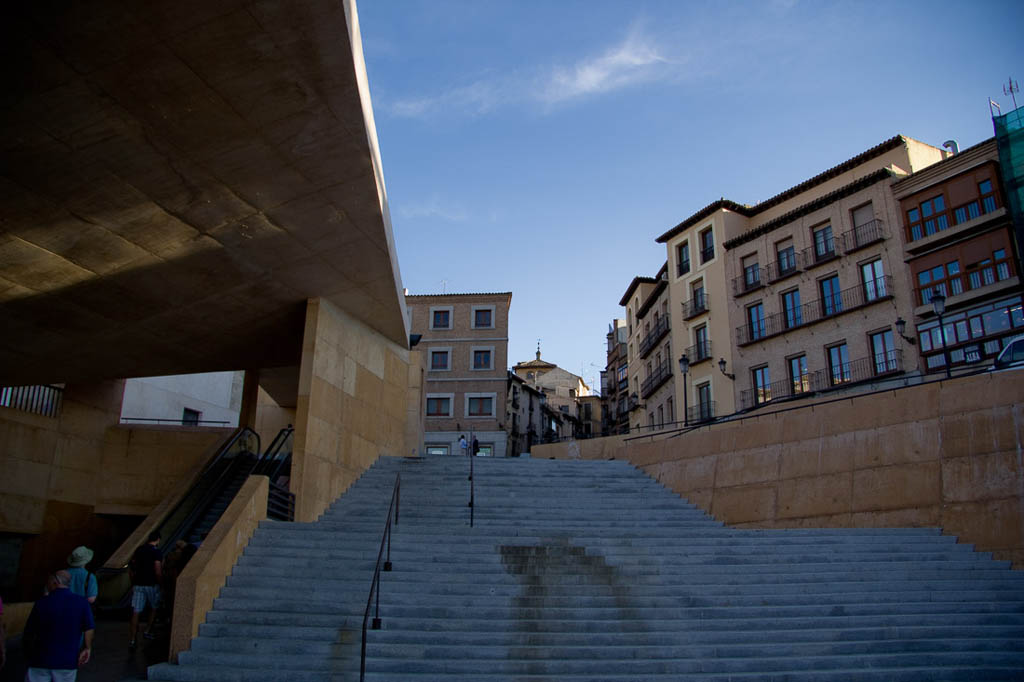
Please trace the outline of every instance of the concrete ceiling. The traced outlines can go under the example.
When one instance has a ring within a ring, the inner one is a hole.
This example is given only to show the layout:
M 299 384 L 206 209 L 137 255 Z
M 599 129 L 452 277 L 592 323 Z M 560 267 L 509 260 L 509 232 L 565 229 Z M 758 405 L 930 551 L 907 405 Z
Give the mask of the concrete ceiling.
M 401 285 L 388 213 L 354 7 L 351 0 L 240 1 L 231 0 L 98 0 L 91 2 L 27 1 L 6 3 L 0 17 L 4 78 L 0 96 L 0 386 L 220 370 L 299 365 L 306 299 L 322 296 L 403 346 L 408 344 Z

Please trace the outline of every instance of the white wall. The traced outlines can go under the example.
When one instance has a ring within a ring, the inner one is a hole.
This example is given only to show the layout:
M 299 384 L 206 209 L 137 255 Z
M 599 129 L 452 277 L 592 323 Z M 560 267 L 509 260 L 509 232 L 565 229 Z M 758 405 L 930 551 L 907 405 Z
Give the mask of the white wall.
M 180 421 L 185 408 L 200 411 L 202 421 L 225 421 L 227 426 L 237 426 L 244 379 L 244 371 L 179 375 L 130 379 L 126 381 L 121 414 L 122 418 L 155 420 L 160 419 Z

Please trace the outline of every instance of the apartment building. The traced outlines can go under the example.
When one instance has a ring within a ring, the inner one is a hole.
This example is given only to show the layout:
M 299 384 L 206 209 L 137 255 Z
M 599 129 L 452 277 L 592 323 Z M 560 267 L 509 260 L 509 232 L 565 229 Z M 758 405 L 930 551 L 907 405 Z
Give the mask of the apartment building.
M 911 278 L 912 312 L 905 316 L 911 345 L 915 343 L 926 372 L 990 361 L 1014 335 L 1024 333 L 1019 265 L 1014 246 L 1014 225 L 1005 199 L 996 140 L 992 138 L 897 182 L 892 188 L 899 205 L 898 231 Z M 942 329 L 934 306 L 941 297 Z
M 578 401 L 579 437 L 588 438 L 601 435 L 603 419 L 603 409 L 601 396 L 594 394 L 581 396 Z
M 671 359 L 668 316 L 668 288 L 666 280 L 666 267 L 664 264 L 655 277 L 635 276 L 618 303 L 626 309 L 628 401 L 629 417 L 629 431 L 634 432 L 657 427 L 657 406 L 662 408 L 662 424 L 664 424 L 665 400 L 672 392 L 674 371 Z
M 673 302 L 670 316 L 671 346 L 677 350 L 672 364 L 677 367 L 679 358 L 685 354 L 689 371 L 674 385 L 675 404 L 683 406 L 687 413 L 679 420 L 689 425 L 704 422 L 735 411 L 733 385 L 717 367 L 715 357 L 722 358 L 731 366 L 732 359 L 730 327 L 726 309 L 727 297 L 724 249 L 722 245 L 726 234 L 740 232 L 745 224 L 744 206 L 722 199 L 705 207 L 657 238 L 656 242 L 666 244 L 668 255 L 666 274 L 668 279 L 668 299 Z
M 606 357 L 606 368 L 601 374 L 602 389 L 601 393 L 602 403 L 602 435 L 628 434 L 630 405 L 629 397 L 628 358 L 628 330 L 625 320 L 617 318 L 610 323 L 606 339 L 607 346 Z
M 530 385 L 524 380 L 509 370 L 508 374 L 505 427 L 508 433 L 507 456 L 518 456 L 529 453 L 533 445 L 541 440 L 544 430 L 544 416 L 543 407 L 547 401 L 544 394 Z
M 459 454 L 458 443 L 460 435 L 473 436 L 479 441 L 481 454 L 506 457 L 508 440 L 504 422 L 506 418 L 509 311 L 512 292 L 492 293 L 420 295 L 405 296 L 412 333 L 421 335 L 419 346 L 426 355 L 424 448 L 427 453 L 436 455 Z
M 687 402 L 697 408 L 690 422 L 722 415 L 774 400 L 902 371 L 906 368 L 894 326 L 901 313 L 910 309 L 909 281 L 902 263 L 902 248 L 892 226 L 898 222 L 898 211 L 890 190 L 893 181 L 944 159 L 944 150 L 898 135 L 757 205 L 749 206 L 722 199 L 706 207 L 658 238 L 668 249 L 671 299 L 682 301 L 682 323 L 672 332 L 676 345 L 687 344 L 690 367 Z
M 569 416 L 570 421 L 577 420 L 579 398 L 592 394 L 590 388 L 581 377 L 542 359 L 539 344 L 535 359 L 513 365 L 512 372 L 545 395 L 547 405 L 553 410 Z M 576 431 L 569 431 L 569 435 L 574 435 Z

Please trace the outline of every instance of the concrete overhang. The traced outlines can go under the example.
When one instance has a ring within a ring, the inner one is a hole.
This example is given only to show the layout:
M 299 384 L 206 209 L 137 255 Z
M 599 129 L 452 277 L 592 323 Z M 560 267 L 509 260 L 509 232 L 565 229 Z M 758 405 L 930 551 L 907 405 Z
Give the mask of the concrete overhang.
M 354 2 L 347 0 L 244 2 L 240 0 L 99 0 L 87 3 L 7 2 L 2 18 L 4 75 L 0 110 L 0 385 L 63 382 L 246 368 L 298 366 L 308 298 L 323 297 L 402 347 L 409 347 L 404 301 L 390 222 Z

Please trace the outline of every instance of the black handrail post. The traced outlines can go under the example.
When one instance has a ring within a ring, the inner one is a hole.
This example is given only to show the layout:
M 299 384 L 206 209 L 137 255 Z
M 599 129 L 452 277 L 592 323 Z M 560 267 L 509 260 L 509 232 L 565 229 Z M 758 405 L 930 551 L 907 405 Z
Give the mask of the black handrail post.
M 387 549 L 387 560 L 384 564 L 384 570 L 391 571 L 390 550 L 392 519 L 397 526 L 400 492 L 400 473 L 396 473 L 395 483 L 391 500 L 386 519 L 384 532 L 375 567 L 371 588 L 363 618 L 360 671 L 360 681 L 364 681 L 365 675 L 367 632 L 367 624 L 370 619 L 371 606 L 375 609 L 371 627 L 376 630 L 381 629 L 382 623 L 380 616 L 380 575 L 382 568 L 382 560 L 385 555 L 385 542 Z

